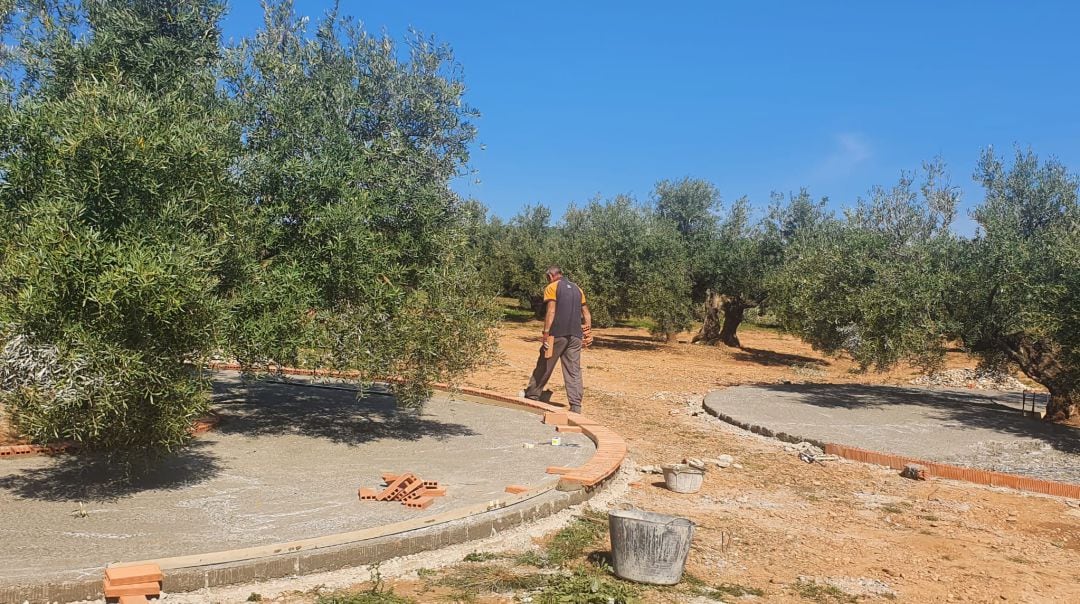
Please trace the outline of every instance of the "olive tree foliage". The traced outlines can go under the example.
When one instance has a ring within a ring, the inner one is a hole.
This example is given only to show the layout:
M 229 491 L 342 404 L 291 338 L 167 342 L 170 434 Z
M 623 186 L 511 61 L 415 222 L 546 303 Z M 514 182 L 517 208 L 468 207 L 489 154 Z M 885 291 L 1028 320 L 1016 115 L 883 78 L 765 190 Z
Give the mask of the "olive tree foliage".
M 63 439 L 111 449 L 172 449 L 186 441 L 192 421 L 207 409 L 206 386 L 199 367 L 218 342 L 219 328 L 227 310 L 221 295 L 238 207 L 227 169 L 235 137 L 215 88 L 212 69 L 218 59 L 218 20 L 224 7 L 217 2 L 85 0 L 77 5 L 50 1 L 19 1 L 9 14 L 8 93 L 0 155 L 0 336 L 0 397 L 16 428 L 36 442 Z
M 1080 207 L 1077 196 L 1080 179 L 1057 160 L 1042 162 L 1031 152 L 1017 151 L 1010 166 L 989 149 L 983 153 L 975 177 L 985 189 L 985 199 L 972 213 L 980 228 L 977 236 L 967 246 L 952 310 L 961 340 L 991 366 L 1014 365 L 1050 391 L 1047 418 L 1060 421 L 1080 417 Z
M 717 226 L 702 254 L 705 267 L 700 274 L 707 286 L 704 302 L 705 314 L 702 326 L 692 341 L 713 344 L 721 343 L 734 347 L 742 346 L 736 333 L 748 310 L 761 307 L 769 296 L 767 279 L 780 263 L 783 251 L 780 240 L 766 222 L 753 220 L 749 199 L 739 198 L 729 209 Z
M 766 220 L 755 220 L 749 199 L 741 198 L 725 209 L 715 186 L 704 180 L 686 178 L 676 181 L 659 181 L 653 195 L 655 210 L 659 218 L 673 224 L 687 255 L 690 283 L 689 302 L 701 312 L 702 325 L 693 342 L 740 347 L 737 331 L 748 310 L 762 307 L 769 295 L 768 281 L 772 272 L 781 265 L 784 247 L 802 233 L 819 225 L 823 205 L 812 201 L 805 190 L 784 204 L 782 196 L 774 198 L 774 205 Z
M 652 197 L 656 214 L 662 220 L 670 222 L 675 228 L 686 250 L 691 283 L 691 299 L 694 304 L 700 304 L 705 301 L 716 272 L 713 260 L 722 204 L 719 192 L 713 184 L 703 180 L 686 177 L 679 180 L 662 180 L 656 183 Z
M 595 326 L 612 325 L 615 320 L 634 316 L 652 319 L 656 335 L 670 335 L 687 328 L 690 320 L 688 265 L 685 250 L 680 243 L 678 231 L 667 221 L 659 219 L 651 209 L 638 204 L 628 196 L 619 196 L 607 201 L 594 200 L 582 207 L 571 206 L 561 220 L 555 242 L 555 256 L 566 271 L 585 291 Z
M 330 13 L 312 31 L 287 0 L 267 4 L 264 26 L 255 36 L 230 51 L 224 80 L 235 101 L 244 143 L 234 168 L 242 195 L 253 205 L 254 252 L 245 259 L 250 280 L 235 295 L 228 351 L 251 371 L 286 365 L 357 371 L 361 381 L 395 378 L 400 403 L 414 405 L 425 399 L 432 381 L 458 376 L 484 358 L 493 319 L 491 296 L 479 286 L 469 226 L 476 213 L 449 191 L 448 180 L 464 167 L 475 131 L 469 120 L 476 113 L 463 102 L 464 84 L 449 48 L 414 33 L 403 50 L 389 37 L 369 35 L 356 21 Z
M 547 268 L 557 261 L 557 230 L 551 219 L 551 210 L 545 206 L 538 204 L 527 206 L 505 223 L 495 218 L 489 222 L 489 232 L 494 241 L 491 252 L 485 262 L 498 271 L 493 280 L 497 290 L 504 295 L 517 299 L 522 306 L 530 309 L 541 319 L 545 309 L 542 292 L 546 282 L 545 273 Z
M 796 238 L 786 250 L 783 266 L 770 277 L 770 309 L 786 329 L 799 335 L 815 347 L 831 354 L 847 352 L 864 368 L 884 369 L 907 357 L 928 368 L 941 364 L 948 336 L 955 331 L 946 293 L 955 289 L 960 242 L 950 229 L 959 194 L 949 185 L 940 163 L 925 164 L 922 185 L 916 188 L 914 175 L 906 174 L 891 188 L 876 187 L 840 220 L 814 218 L 819 226 Z

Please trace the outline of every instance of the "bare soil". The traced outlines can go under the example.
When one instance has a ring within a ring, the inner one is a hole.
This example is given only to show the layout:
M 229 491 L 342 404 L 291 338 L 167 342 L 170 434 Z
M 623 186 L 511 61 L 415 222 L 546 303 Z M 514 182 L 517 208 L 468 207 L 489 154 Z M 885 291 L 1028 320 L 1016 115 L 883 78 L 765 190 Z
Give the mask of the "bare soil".
M 584 353 L 585 393 L 584 412 L 615 429 L 627 440 L 633 464 L 664 464 L 688 457 L 734 456 L 737 466 L 710 470 L 699 494 L 677 494 L 663 489 L 660 475 L 638 474 L 627 501 L 638 508 L 689 517 L 698 526 L 686 571 L 712 585 L 733 584 L 762 590 L 764 595 L 744 598 L 753 602 L 854 602 L 860 586 L 885 587 L 886 596 L 864 591 L 857 601 L 938 602 L 1080 602 L 1080 502 L 953 482 L 908 480 L 885 468 L 844 461 L 807 465 L 777 442 L 741 431 L 695 410 L 705 392 L 733 385 L 790 381 L 907 385 L 919 372 L 905 365 L 885 373 L 860 373 L 850 360 L 823 357 L 797 338 L 750 326 L 740 331 L 741 349 L 689 345 L 690 334 L 682 334 L 674 344 L 657 343 L 643 330 L 631 328 L 597 329 L 595 345 Z M 465 380 L 470 385 L 512 394 L 522 389 L 535 362 L 539 344 L 539 322 L 507 323 L 499 330 L 501 357 Z M 385 579 L 395 592 L 422 601 L 446 597 L 414 575 Z M 646 591 L 645 602 L 692 601 L 682 592 L 660 589 Z M 975 367 L 975 361 L 960 353 L 949 354 L 947 368 Z M 277 601 L 314 602 L 317 598 L 309 592 L 280 596 Z M 513 595 L 480 594 L 473 602 L 510 602 Z M 848 587 L 840 591 L 804 587 L 814 579 Z M 558 371 L 551 384 L 556 404 L 565 401 Z
M 844 461 L 808 465 L 784 449 L 783 444 L 735 429 L 704 414 L 692 415 L 695 403 L 709 390 L 740 384 L 792 381 L 843 383 L 907 384 L 920 372 L 906 365 L 885 373 L 860 373 L 850 360 L 825 358 L 799 339 L 763 329 L 741 329 L 742 349 L 689 345 L 690 333 L 671 344 L 658 343 L 640 328 L 596 329 L 596 344 L 583 355 L 586 388 L 584 411 L 616 430 L 629 442 L 631 460 L 640 465 L 669 463 L 687 457 L 713 457 L 729 453 L 740 466 L 708 471 L 703 489 L 695 495 L 677 494 L 662 488 L 661 476 L 643 474 L 633 485 L 629 503 L 639 508 L 690 517 L 698 526 L 687 570 L 712 584 L 729 583 L 763 590 L 760 602 L 831 602 L 829 592 L 799 589 L 799 577 L 845 584 L 886 585 L 897 602 L 1080 602 L 1080 507 L 1062 499 L 938 480 L 919 482 L 903 479 L 890 469 Z M 501 358 L 467 379 L 471 385 L 508 393 L 521 390 L 537 356 L 539 323 L 505 324 L 500 333 Z M 948 368 L 974 367 L 976 361 L 960 353 L 949 354 Z M 650 591 L 645 601 L 679 601 L 668 591 Z M 551 385 L 556 403 L 563 401 L 558 371 Z M 416 582 L 403 581 L 399 593 L 416 593 Z M 866 593 L 861 601 L 885 598 Z

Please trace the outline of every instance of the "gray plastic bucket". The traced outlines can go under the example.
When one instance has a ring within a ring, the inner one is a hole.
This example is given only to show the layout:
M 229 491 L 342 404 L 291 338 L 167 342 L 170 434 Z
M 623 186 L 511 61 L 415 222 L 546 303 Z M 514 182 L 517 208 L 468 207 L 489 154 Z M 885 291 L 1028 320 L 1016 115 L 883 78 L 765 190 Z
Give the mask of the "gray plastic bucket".
M 618 577 L 636 582 L 661 585 L 673 585 L 679 582 L 683 573 L 694 530 L 694 524 L 689 519 L 636 510 L 620 510 L 609 513 L 609 527 L 612 550 L 612 563 L 614 572 Z
M 676 464 L 662 466 L 662 470 L 666 486 L 669 490 L 680 493 L 695 493 L 699 491 L 703 483 L 704 471 L 684 464 Z

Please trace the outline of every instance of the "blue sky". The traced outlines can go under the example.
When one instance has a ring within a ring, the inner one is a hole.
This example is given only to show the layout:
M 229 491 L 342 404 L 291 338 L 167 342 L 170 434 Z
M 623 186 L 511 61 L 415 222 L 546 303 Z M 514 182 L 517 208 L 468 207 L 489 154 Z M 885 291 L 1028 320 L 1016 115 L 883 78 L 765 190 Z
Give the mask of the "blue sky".
M 1015 144 L 1058 159 L 1080 172 L 1080 3 L 986 0 L 979 2 L 621 2 L 342 2 L 342 11 L 361 19 L 369 29 L 401 37 L 410 25 L 451 44 L 464 69 L 468 102 L 482 112 L 472 165 L 476 173 L 453 184 L 458 193 L 481 200 L 504 218 L 528 203 L 543 202 L 560 215 L 566 204 L 625 192 L 646 200 L 656 180 L 689 176 L 712 180 L 728 202 L 746 194 L 760 208 L 767 204 L 770 191 L 790 192 L 806 185 L 815 196 L 828 196 L 836 208 L 848 206 L 875 184 L 887 185 L 933 156 L 943 158 L 968 207 L 982 197 L 971 176 L 980 151 L 989 145 L 1010 156 Z M 251 34 L 261 23 L 261 9 L 255 0 L 234 0 L 224 26 L 226 38 Z M 320 17 L 331 1 L 297 2 L 304 14 Z M 956 227 L 963 233 L 973 230 L 966 216 Z

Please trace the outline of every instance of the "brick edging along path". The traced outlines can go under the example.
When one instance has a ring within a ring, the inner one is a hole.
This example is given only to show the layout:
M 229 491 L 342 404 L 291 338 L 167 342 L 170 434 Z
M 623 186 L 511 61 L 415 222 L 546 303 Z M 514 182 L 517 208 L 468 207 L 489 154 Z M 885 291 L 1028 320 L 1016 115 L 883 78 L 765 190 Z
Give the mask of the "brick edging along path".
M 886 466 L 901 471 L 907 464 L 917 464 L 923 466 L 929 476 L 975 483 L 990 486 L 995 486 L 1070 498 L 1080 499 L 1080 485 L 1069 484 L 1031 477 L 957 466 L 898 455 L 887 454 L 838 444 L 827 443 L 824 451 L 850 460 Z
M 771 430 L 767 427 L 739 420 L 721 412 L 706 404 L 704 410 L 720 420 L 745 430 L 767 437 L 790 443 L 808 442 L 824 449 L 826 453 L 835 455 L 854 461 L 886 466 L 900 471 L 908 464 L 918 464 L 924 466 L 929 476 L 990 486 L 1006 487 L 1024 491 L 1080 499 L 1080 485 L 1057 482 L 1026 476 L 977 469 L 923 460 L 905 456 L 873 451 L 834 443 L 826 443 L 818 440 Z
M 487 504 L 461 508 L 372 529 L 324 536 L 293 542 L 197 555 L 113 564 L 109 567 L 154 563 L 164 570 L 163 590 L 177 592 L 361 566 L 495 535 L 508 529 L 552 515 L 571 506 L 585 502 L 617 472 L 627 452 L 626 444 L 618 434 L 583 415 L 566 412 L 561 407 L 475 388 L 436 384 L 435 389 L 468 395 L 479 403 L 514 408 L 542 416 L 547 424 L 577 426 L 596 446 L 596 452 L 588 462 L 578 468 L 566 468 L 553 489 L 552 481 L 523 492 L 511 493 Z M 0 587 L 0 603 L 29 601 L 68 602 L 102 597 L 102 580 L 95 580 Z M 285 369 L 281 372 L 291 375 L 321 377 L 356 377 L 332 373 Z M 196 426 L 195 433 L 203 433 L 211 426 L 209 422 Z M 236 366 L 214 364 L 210 369 L 235 370 Z

